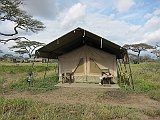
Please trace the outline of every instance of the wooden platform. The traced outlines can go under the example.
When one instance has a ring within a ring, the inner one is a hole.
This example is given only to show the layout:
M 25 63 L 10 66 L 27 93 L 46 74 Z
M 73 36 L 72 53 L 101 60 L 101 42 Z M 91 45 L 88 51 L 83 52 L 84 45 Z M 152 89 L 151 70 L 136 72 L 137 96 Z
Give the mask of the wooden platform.
M 54 86 L 67 87 L 75 87 L 88 88 L 112 88 L 116 89 L 120 88 L 118 84 L 107 84 L 101 85 L 93 83 L 70 83 L 72 84 L 67 83 L 61 84 L 63 83 L 59 83 L 56 85 Z

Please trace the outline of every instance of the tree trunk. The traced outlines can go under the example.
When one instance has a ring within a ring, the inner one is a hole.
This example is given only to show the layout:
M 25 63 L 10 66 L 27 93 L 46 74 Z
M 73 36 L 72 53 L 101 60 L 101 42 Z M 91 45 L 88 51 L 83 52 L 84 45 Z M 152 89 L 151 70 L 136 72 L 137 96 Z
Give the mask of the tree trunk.
M 138 65 L 140 62 L 140 51 L 138 51 Z
M 27 54 L 29 55 L 29 59 L 30 58 L 33 56 L 31 54 Z

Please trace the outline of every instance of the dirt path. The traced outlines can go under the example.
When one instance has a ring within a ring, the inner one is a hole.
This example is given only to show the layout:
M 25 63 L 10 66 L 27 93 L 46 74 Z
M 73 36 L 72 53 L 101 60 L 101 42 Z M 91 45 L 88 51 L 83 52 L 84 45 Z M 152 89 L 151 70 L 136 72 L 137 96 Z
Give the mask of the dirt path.
M 96 104 L 115 105 L 119 105 L 131 108 L 148 109 L 160 109 L 160 102 L 151 99 L 145 95 L 143 94 L 133 94 L 119 91 L 115 90 L 104 89 L 86 88 L 65 88 L 63 87 L 56 90 L 51 91 L 34 95 L 29 93 L 30 92 L 18 92 L 14 91 L 7 93 L 3 94 L 2 96 L 9 98 L 24 98 L 27 100 L 42 101 L 51 104 L 57 104 L 61 103 L 66 104 L 88 104 L 86 105 L 92 104 Z

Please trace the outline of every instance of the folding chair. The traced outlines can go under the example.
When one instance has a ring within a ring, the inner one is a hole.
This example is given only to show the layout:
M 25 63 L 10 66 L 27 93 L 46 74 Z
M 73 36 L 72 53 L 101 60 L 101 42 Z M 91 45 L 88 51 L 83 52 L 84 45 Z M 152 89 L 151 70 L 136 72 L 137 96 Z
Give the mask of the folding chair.
M 62 75 L 62 84 L 65 83 L 69 83 L 70 84 L 74 82 L 74 75 L 73 77 L 74 73 L 70 70 L 65 70 L 64 74 L 63 72 Z

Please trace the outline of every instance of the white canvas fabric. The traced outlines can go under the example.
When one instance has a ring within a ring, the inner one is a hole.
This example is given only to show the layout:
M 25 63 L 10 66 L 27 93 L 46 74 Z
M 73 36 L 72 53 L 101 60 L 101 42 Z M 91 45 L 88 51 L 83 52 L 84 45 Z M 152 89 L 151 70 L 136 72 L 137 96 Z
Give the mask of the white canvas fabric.
M 115 77 L 117 77 L 116 59 L 116 56 L 112 54 L 108 53 L 105 52 L 95 48 L 86 45 L 82 47 L 81 47 L 63 55 L 58 57 L 59 63 L 59 77 L 61 82 L 61 77 L 63 72 L 64 73 L 66 71 L 70 71 L 74 72 L 75 83 L 76 82 L 99 82 L 99 77 L 101 74 L 101 70 L 104 69 L 109 69 L 111 74 Z M 94 62 L 94 66 L 90 67 L 92 66 L 89 65 L 93 65 L 93 61 Z M 93 69 L 93 68 L 98 70 L 91 70 L 91 68 Z M 93 73 L 92 72 L 92 71 L 98 71 Z M 92 60 L 92 64 L 91 64 L 91 60 Z M 81 69 L 80 71 L 77 69 Z M 81 60 L 81 64 L 78 63 L 80 63 Z M 81 68 L 80 66 L 81 65 Z

